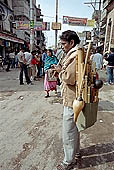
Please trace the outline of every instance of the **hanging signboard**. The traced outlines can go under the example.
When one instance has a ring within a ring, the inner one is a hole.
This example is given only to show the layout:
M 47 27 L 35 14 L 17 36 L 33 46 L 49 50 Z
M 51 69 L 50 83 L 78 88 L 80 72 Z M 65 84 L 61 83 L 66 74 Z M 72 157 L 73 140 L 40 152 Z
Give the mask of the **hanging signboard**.
M 29 21 L 31 22 L 27 21 L 17 21 L 16 24 L 16 29 L 19 30 L 30 30 L 32 28 L 37 31 L 49 31 L 50 29 L 50 22 L 37 22 Z
M 52 30 L 61 30 L 61 23 L 53 22 L 52 23 L 52 27 L 51 25 Z
M 16 24 L 16 29 L 23 30 L 29 30 L 30 29 L 30 25 L 28 21 L 17 21 Z
M 87 18 L 79 18 L 75 17 L 63 16 L 63 24 L 67 24 L 75 26 L 86 26 L 87 22 Z
M 87 26 L 92 27 L 94 27 L 95 23 L 95 20 L 93 19 L 91 20 L 87 20 Z
M 34 30 L 41 31 L 49 31 L 50 29 L 50 22 L 36 22 L 34 25 Z

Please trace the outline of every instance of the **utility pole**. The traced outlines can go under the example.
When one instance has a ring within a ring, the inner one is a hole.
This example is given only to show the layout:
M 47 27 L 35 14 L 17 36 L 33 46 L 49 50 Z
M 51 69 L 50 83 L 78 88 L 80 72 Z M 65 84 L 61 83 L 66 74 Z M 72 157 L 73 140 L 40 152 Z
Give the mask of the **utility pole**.
M 30 52 L 34 51 L 33 50 L 34 40 L 34 28 L 33 30 L 34 24 L 34 13 L 33 2 L 34 1 L 30 0 Z
M 56 24 L 58 21 L 58 0 L 56 0 Z M 55 48 L 57 48 L 57 38 L 58 30 L 55 30 Z

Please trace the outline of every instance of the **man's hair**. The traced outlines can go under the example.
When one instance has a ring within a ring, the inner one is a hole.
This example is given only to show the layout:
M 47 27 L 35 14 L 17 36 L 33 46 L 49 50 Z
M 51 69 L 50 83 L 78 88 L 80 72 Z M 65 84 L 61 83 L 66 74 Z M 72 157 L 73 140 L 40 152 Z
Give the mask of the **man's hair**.
M 101 51 L 100 47 L 99 49 L 98 47 L 96 50 L 97 53 L 100 53 Z
M 36 50 L 34 50 L 30 53 L 33 55 L 37 54 L 36 53 Z
M 70 43 L 71 40 L 74 40 L 74 46 L 80 43 L 80 40 L 78 36 L 75 31 L 68 30 L 63 32 L 62 31 L 62 35 L 60 37 L 61 40 L 66 41 Z
M 37 50 L 37 54 L 41 54 L 41 51 L 39 50 Z
M 25 52 L 25 47 L 21 47 L 20 50 L 24 50 Z

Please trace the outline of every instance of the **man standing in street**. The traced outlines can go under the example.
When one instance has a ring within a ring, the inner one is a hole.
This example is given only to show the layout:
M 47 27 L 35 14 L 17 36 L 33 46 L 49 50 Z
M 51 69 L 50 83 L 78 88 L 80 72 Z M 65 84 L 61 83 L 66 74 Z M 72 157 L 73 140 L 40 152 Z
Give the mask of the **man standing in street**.
M 114 48 L 112 48 L 110 50 L 110 54 L 105 58 L 107 62 L 108 60 L 107 68 L 106 66 L 107 76 L 107 82 L 104 84 L 109 85 L 113 85 L 114 83 L 113 71 L 114 69 Z
M 95 62 L 97 71 L 102 69 L 103 67 L 103 56 L 104 55 L 100 54 L 100 49 L 97 49 L 95 55 L 94 53 L 92 61 Z
M 24 53 L 25 58 L 26 62 L 28 75 L 31 80 L 31 66 L 32 54 L 31 54 L 29 49 L 26 49 L 26 51 Z
M 18 59 L 20 64 L 20 85 L 21 85 L 25 84 L 23 82 L 23 71 L 24 71 L 27 84 L 30 84 L 31 82 L 29 76 L 28 78 L 28 73 L 27 69 L 26 60 L 24 54 L 24 48 L 22 48 L 21 50 L 20 48 L 20 52 L 16 55 L 18 55 Z
M 80 149 L 80 135 L 76 125 L 74 121 L 73 104 L 73 102 L 76 97 L 76 53 L 78 46 L 77 46 L 80 42 L 78 35 L 77 36 L 76 32 L 69 30 L 65 31 L 64 31 L 60 37 L 62 48 L 66 55 L 63 60 L 61 64 L 62 65 L 54 66 L 56 71 L 59 72 L 59 76 L 61 83 L 61 92 L 63 99 L 64 110 L 63 119 L 63 138 L 64 154 L 64 158 L 63 162 L 59 165 L 57 167 L 58 170 L 68 170 L 72 168 L 76 162 L 76 161 L 75 157 L 78 152 L 79 155 Z

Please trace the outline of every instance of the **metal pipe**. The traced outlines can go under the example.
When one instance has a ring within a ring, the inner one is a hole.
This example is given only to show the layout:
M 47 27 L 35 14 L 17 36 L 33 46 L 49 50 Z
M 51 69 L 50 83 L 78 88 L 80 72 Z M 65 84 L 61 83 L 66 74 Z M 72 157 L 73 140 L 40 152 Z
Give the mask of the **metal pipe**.
M 33 27 L 34 23 L 34 13 L 33 2 L 34 1 L 30 0 L 30 28 L 31 26 L 30 31 L 30 52 L 34 51 L 33 50 L 34 38 L 34 31 Z
M 56 24 L 58 21 L 58 0 L 56 0 Z M 57 48 L 57 38 L 58 30 L 55 30 L 55 48 Z

